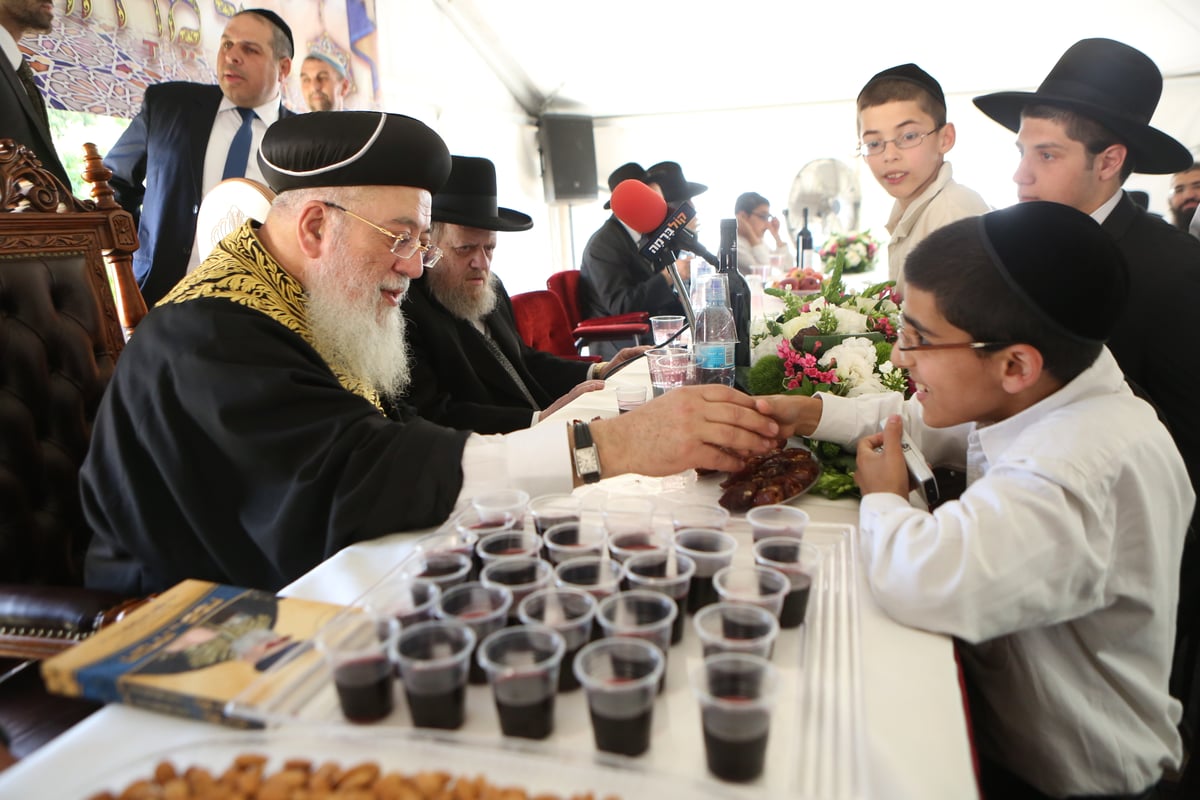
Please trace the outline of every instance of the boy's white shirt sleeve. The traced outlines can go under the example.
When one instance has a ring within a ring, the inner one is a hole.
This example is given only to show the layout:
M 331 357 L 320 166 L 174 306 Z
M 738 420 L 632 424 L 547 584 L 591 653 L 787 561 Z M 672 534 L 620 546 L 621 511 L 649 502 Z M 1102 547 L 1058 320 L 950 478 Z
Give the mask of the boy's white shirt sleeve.
M 860 552 L 873 594 L 888 614 L 907 625 L 958 636 L 973 643 L 1023 628 L 1051 624 L 1079 616 L 1104 602 L 1104 580 L 1110 555 L 1112 523 L 1097 523 L 1091 507 L 1066 491 L 1060 484 L 1011 465 L 998 465 L 959 498 L 932 513 L 912 506 L 907 499 L 887 492 L 865 495 L 860 506 Z M 878 430 L 880 422 L 892 414 L 902 414 L 905 427 L 932 463 L 964 463 L 971 425 L 936 430 L 923 425 L 919 403 L 892 393 L 851 398 L 822 395 L 822 416 L 813 438 L 849 443 Z M 1067 485 L 1087 485 L 1088 476 L 1078 475 L 1067 481 Z M 1058 469 L 1073 469 L 1065 462 Z
M 528 492 L 531 497 L 554 493 L 570 493 L 573 488 L 573 468 L 566 425 L 551 423 L 500 435 L 473 434 L 467 439 L 462 458 L 463 481 L 456 507 L 463 505 L 474 495 L 503 488 L 518 488 Z

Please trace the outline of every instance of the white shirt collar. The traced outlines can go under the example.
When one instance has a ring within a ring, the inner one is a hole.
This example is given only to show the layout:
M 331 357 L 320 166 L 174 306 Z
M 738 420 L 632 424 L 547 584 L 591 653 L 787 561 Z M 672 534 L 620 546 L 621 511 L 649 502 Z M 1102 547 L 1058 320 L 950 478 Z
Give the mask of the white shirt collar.
M 7 58 L 9 63 L 15 71 L 19 66 L 23 56 L 11 34 L 6 28 L 0 25 L 0 49 Z
M 1004 420 L 987 425 L 976 425 L 979 443 L 989 463 L 993 463 L 1022 433 L 1037 421 L 1050 416 L 1059 409 L 1098 393 L 1110 393 L 1126 382 L 1124 376 L 1108 348 L 1104 347 L 1095 361 L 1074 379 L 1033 405 Z
M 259 119 L 263 121 L 268 128 L 273 123 L 278 120 L 280 101 L 279 94 L 278 92 L 264 104 L 253 108 Z M 217 112 L 219 113 L 238 107 L 228 98 L 223 95 Z
M 1099 224 L 1103 224 L 1119 202 L 1123 195 L 1123 190 L 1119 187 L 1115 194 L 1107 201 L 1095 210 L 1089 215 Z

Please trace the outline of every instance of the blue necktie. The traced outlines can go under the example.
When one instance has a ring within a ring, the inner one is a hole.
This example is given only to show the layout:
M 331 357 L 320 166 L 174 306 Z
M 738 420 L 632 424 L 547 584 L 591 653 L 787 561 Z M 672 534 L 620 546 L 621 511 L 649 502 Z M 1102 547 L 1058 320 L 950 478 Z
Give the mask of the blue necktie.
M 228 152 L 222 176 L 222 180 L 234 177 L 244 177 L 249 157 L 252 138 L 252 123 L 256 116 L 254 109 L 237 107 L 237 111 L 242 117 L 242 123 L 232 139 Z

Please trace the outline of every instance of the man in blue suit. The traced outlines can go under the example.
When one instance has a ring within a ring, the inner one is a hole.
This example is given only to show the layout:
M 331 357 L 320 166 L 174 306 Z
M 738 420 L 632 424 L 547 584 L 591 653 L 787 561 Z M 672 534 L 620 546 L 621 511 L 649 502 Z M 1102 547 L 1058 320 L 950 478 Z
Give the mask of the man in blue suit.
M 280 104 L 280 87 L 290 70 L 294 44 L 290 28 L 275 12 L 259 9 L 248 9 L 232 16 L 223 33 L 217 55 L 217 86 L 173 81 L 147 88 L 141 110 L 104 160 L 115 176 L 111 182 L 119 203 L 139 220 L 139 248 L 134 257 L 134 272 L 148 306 L 152 306 L 199 261 L 194 242 L 198 209 L 204 194 L 226 177 L 244 177 L 262 181 L 255 155 L 264 132 L 275 120 L 292 114 Z
M 28 0 L 0 0 L 0 138 L 11 139 L 29 148 L 38 158 L 44 167 L 70 188 L 70 182 L 53 144 L 43 99 L 33 80 L 31 70 L 16 44 L 26 32 L 49 32 L 53 18 L 53 7 Z

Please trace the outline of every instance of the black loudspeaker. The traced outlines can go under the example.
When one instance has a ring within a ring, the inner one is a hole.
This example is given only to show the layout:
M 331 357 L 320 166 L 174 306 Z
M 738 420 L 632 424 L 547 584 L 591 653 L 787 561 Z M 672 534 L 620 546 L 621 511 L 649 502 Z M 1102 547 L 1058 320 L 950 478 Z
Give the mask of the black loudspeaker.
M 548 115 L 540 118 L 538 135 L 542 162 L 545 198 L 548 203 L 583 200 L 595 200 L 598 196 L 598 182 L 592 118 L 580 116 Z

